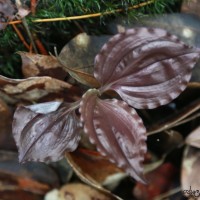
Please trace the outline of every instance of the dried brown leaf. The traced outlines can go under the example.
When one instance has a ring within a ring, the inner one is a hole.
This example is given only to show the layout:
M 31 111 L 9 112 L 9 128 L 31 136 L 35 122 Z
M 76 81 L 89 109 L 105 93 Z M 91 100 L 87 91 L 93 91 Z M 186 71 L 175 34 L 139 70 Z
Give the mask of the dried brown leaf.
M 25 78 L 36 76 L 48 76 L 62 80 L 67 76 L 67 73 L 62 67 L 58 61 L 57 58 L 53 56 L 36 54 L 25 52 L 18 52 L 22 59 L 22 71 Z
M 99 83 L 96 80 L 93 75 L 94 61 L 94 59 L 96 55 L 99 51 L 102 46 L 110 37 L 111 36 L 100 36 L 102 37 L 94 36 L 89 36 L 85 33 L 83 33 L 78 35 L 69 42 L 69 43 L 64 46 L 60 53 L 58 58 L 65 68 L 71 75 L 75 79 L 83 84 L 87 85 L 91 87 L 99 87 Z
M 103 185 L 107 183 L 109 179 L 113 177 L 118 176 L 120 177 L 120 173 L 122 179 L 124 177 L 123 172 L 112 163 L 110 162 L 108 158 L 101 156 L 98 152 L 84 149 L 80 148 L 79 147 L 76 151 L 69 153 L 66 154 L 67 159 L 70 164 L 74 170 L 81 179 L 82 180 L 90 185 L 94 186 L 96 188 L 102 188 L 104 191 Z M 115 179 L 113 184 L 117 184 Z
M 41 99 L 49 97 L 52 100 L 58 98 L 62 98 L 71 101 L 77 100 L 79 98 L 78 95 L 80 95 L 79 91 L 78 91 L 71 85 L 63 81 L 58 80 L 50 77 L 33 77 L 25 79 L 11 79 L 0 75 L 0 95 L 6 102 L 13 103 L 22 102 L 20 101 L 31 102 L 40 101 Z

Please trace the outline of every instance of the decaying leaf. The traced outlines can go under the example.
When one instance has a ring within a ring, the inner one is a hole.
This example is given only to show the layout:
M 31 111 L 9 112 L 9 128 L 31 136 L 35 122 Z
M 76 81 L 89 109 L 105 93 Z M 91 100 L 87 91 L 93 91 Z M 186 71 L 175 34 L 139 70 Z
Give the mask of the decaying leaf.
M 100 36 L 102 37 L 94 36 L 89 36 L 85 33 L 83 33 L 78 35 L 74 38 L 67 44 L 64 46 L 59 55 L 59 59 L 65 68 L 71 75 L 74 78 L 78 81 L 82 83 L 91 87 L 98 87 L 99 85 L 98 81 L 93 77 L 94 61 L 94 59 L 97 54 L 102 46 L 110 37 L 111 36 Z
M 96 88 L 94 87 L 98 87 L 100 86 L 98 82 L 94 77 L 92 74 L 88 73 L 83 71 L 83 68 L 82 70 L 69 68 L 65 67 L 66 71 L 76 80 L 81 83 L 88 86 L 92 87 Z
M 74 151 L 78 144 L 80 137 L 79 131 L 80 127 L 80 123 L 74 111 L 74 106 L 72 109 L 71 104 L 56 102 L 50 102 L 46 103 L 39 104 L 23 107 L 18 107 L 14 115 L 13 124 L 13 135 L 17 146 L 19 151 L 19 162 L 32 161 L 38 161 L 42 162 L 57 161 L 61 159 L 64 155 L 64 151 Z
M 184 152 L 184 154 L 182 163 L 182 167 L 181 180 L 182 190 L 185 196 L 190 196 L 192 195 L 191 192 L 197 196 L 195 197 L 199 197 L 200 193 L 199 191 L 200 183 L 199 164 L 200 166 L 200 149 L 194 147 L 188 146 L 187 146 Z
M 68 161 L 77 175 L 81 178 L 81 180 L 88 184 L 105 192 L 109 193 L 111 193 L 102 186 L 106 186 L 106 188 L 112 188 L 112 189 L 118 185 L 120 180 L 121 180 L 127 175 L 120 170 L 120 169 L 116 167 L 116 165 L 110 162 L 109 159 L 100 155 L 99 152 L 89 150 L 80 148 L 79 148 L 75 151 L 70 153 L 66 153 L 66 156 Z
M 108 90 L 115 90 L 121 97 L 125 101 L 130 105 L 136 108 L 142 109 L 147 108 L 154 108 L 168 103 L 174 99 L 186 88 L 187 84 L 191 77 L 191 70 L 195 64 L 200 55 L 200 51 L 186 45 L 175 36 L 162 29 L 154 28 L 136 28 L 134 29 L 130 29 L 111 38 L 102 48 L 100 52 L 95 59 L 95 77 L 101 84 L 101 92 Z
M 20 101 L 27 101 L 32 103 L 33 102 L 41 100 L 43 98 L 51 96 L 55 99 L 56 97 L 59 98 L 68 98 L 69 101 L 73 101 L 78 99 L 80 97 L 76 96 L 79 92 L 76 90 L 74 90 L 74 87 L 68 83 L 49 77 L 33 77 L 25 79 L 10 79 L 3 76 L 0 76 L 0 95 L 6 102 L 13 103 L 11 104 L 16 103 Z
M 81 119 L 84 124 L 84 132 L 88 134 L 91 142 L 97 144 L 97 150 L 101 152 L 104 155 L 108 156 L 111 162 L 115 162 L 118 167 L 125 169 L 128 174 L 138 181 L 144 182 L 142 162 L 146 151 L 146 142 L 145 144 L 146 137 L 145 133 L 146 131 L 141 119 L 137 114 L 135 110 L 129 107 L 125 102 L 114 99 L 112 100 L 102 100 L 97 97 L 97 90 L 91 89 L 86 92 L 82 99 L 80 106 Z
M 8 21 L 11 21 L 14 17 L 16 10 L 16 9 L 13 3 L 9 0 L 0 0 L 0 30 L 4 29 L 6 26 Z
M 48 76 L 62 80 L 67 76 L 67 72 L 63 70 L 63 69 L 58 61 L 56 57 L 53 56 L 36 54 L 25 52 L 18 52 L 22 59 L 22 71 L 25 78 L 36 76 Z

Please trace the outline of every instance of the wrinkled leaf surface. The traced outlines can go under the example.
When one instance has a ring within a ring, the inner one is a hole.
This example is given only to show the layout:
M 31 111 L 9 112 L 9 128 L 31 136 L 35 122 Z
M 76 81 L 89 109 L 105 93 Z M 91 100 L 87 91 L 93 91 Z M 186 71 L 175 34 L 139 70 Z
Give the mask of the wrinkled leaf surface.
M 81 114 L 81 119 L 84 123 L 84 131 L 90 136 L 91 142 L 96 144 L 99 151 L 104 155 L 108 156 L 111 162 L 115 163 L 121 168 L 125 169 L 128 174 L 129 174 L 138 181 L 144 182 L 143 175 L 143 167 L 141 162 L 143 161 L 146 150 L 146 142 L 145 144 L 146 137 L 145 133 L 146 131 L 141 119 L 137 114 L 135 110 L 131 108 L 124 102 L 115 99 L 111 100 L 102 100 L 97 97 L 97 90 L 93 89 L 87 92 L 83 97 L 81 104 L 80 110 Z
M 175 36 L 162 29 L 152 28 L 137 28 L 133 29 L 130 29 L 123 33 L 113 36 L 102 48 L 100 52 L 95 59 L 95 72 L 94 74 L 96 78 L 102 85 L 101 91 L 103 92 L 107 90 L 115 90 L 121 97 L 125 101 L 130 105 L 136 108 L 144 109 L 145 108 L 154 108 L 168 103 L 177 97 L 186 87 L 191 75 L 191 70 L 199 57 L 199 50 L 193 48 L 186 45 Z
M 56 161 L 60 160 L 63 156 L 65 150 L 68 151 L 74 151 L 78 144 L 80 137 L 79 133 L 80 123 L 76 116 L 74 112 L 75 111 L 70 108 L 70 104 L 58 102 L 49 102 L 30 106 L 22 107 L 18 107 L 14 115 L 13 126 L 13 135 L 17 146 L 19 151 L 19 162 L 32 161 L 39 161 L 43 162 Z

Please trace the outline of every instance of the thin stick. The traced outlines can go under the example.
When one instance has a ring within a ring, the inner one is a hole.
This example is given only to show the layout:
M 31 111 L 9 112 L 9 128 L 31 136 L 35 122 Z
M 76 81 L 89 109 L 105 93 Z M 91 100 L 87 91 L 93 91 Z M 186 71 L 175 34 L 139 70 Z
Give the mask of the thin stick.
M 31 0 L 31 6 L 30 4 L 31 10 L 31 12 L 34 16 L 36 12 L 37 0 Z
M 49 55 L 47 51 L 44 46 L 40 40 L 37 36 L 37 35 L 32 36 L 34 37 L 34 41 L 36 45 L 38 50 L 39 50 L 40 54 L 45 55 Z
M 102 13 L 97 13 L 84 15 L 78 16 L 65 17 L 59 18 L 44 19 L 40 19 L 32 20 L 33 23 L 41 23 L 48 22 L 65 21 L 76 20 L 90 18 L 98 17 L 106 15 L 109 15 L 114 13 L 118 13 L 124 11 L 124 9 L 116 9 L 118 10 L 109 11 Z M 127 10 L 131 10 L 146 6 L 151 4 L 155 2 L 157 0 L 149 0 L 149 1 L 142 3 L 140 3 L 140 4 L 129 7 L 128 8 Z M 7 24 L 19 23 L 22 21 L 20 20 L 16 21 L 12 21 Z
M 23 36 L 15 24 L 12 24 L 12 26 L 17 34 L 19 38 L 22 42 L 25 47 L 29 50 L 30 50 L 30 46 L 28 44 L 25 40 Z
M 34 52 L 37 53 L 38 53 L 37 49 L 35 44 L 31 33 L 29 29 L 28 24 L 25 18 L 24 19 L 23 17 L 22 22 L 25 28 L 29 38 L 32 44 Z

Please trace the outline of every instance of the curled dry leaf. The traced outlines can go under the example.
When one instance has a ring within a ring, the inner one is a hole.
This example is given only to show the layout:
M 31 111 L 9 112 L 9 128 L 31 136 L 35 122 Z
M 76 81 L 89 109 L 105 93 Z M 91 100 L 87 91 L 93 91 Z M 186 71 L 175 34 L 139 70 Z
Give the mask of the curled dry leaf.
M 144 183 L 142 162 L 146 151 L 146 142 L 145 144 L 146 136 L 146 130 L 143 124 L 141 118 L 137 114 L 135 110 L 129 107 L 125 102 L 114 99 L 112 100 L 102 100 L 97 97 L 98 91 L 93 89 L 87 91 L 84 96 L 80 105 L 81 120 L 84 122 L 84 130 L 89 136 L 91 142 L 97 144 L 97 150 L 108 157 L 110 161 L 116 163 L 118 167 L 125 169 L 127 173 L 131 175 L 135 179 Z
M 102 48 L 100 52 L 95 59 L 95 72 L 94 74 L 96 78 L 101 84 L 101 92 L 108 90 L 115 90 L 121 97 L 125 101 L 130 105 L 136 108 L 142 109 L 147 108 L 154 108 L 168 103 L 174 99 L 185 89 L 190 78 L 192 69 L 200 55 L 200 51 L 186 45 L 175 36 L 162 29 L 154 28 L 136 28 L 134 29 L 130 29 L 111 38 Z
M 25 52 L 18 52 L 22 59 L 22 71 L 25 78 L 36 76 L 48 76 L 59 79 L 64 80 L 64 79 L 67 75 L 67 72 L 63 70 L 60 63 L 58 61 L 56 57 L 47 55 L 43 55 Z
M 6 27 L 7 23 L 7 22 L 11 21 L 14 17 L 15 15 L 16 9 L 13 3 L 9 0 L 0 0 L 0 30 L 4 29 Z
M 74 90 L 73 86 L 65 82 L 49 77 L 33 77 L 25 79 L 10 79 L 0 75 L 0 96 L 7 102 L 12 103 L 16 103 L 20 101 L 25 101 L 32 102 L 41 100 L 43 98 L 51 96 L 53 98 L 51 99 L 60 98 L 64 98 L 69 100 L 70 101 L 74 100 L 73 101 L 78 99 L 79 91 Z M 70 94 L 72 93 L 73 95 Z
M 66 156 L 69 163 L 72 167 L 75 172 L 81 179 L 83 181 L 88 184 L 105 192 L 109 193 L 111 192 L 102 187 L 106 185 L 106 188 L 109 188 L 114 187 L 118 185 L 120 180 L 122 180 L 126 175 L 118 168 L 114 164 L 110 162 L 108 158 L 101 156 L 99 152 L 94 151 L 81 148 L 79 148 L 75 151 L 70 153 L 66 153 Z
M 39 161 L 43 162 L 56 161 L 60 160 L 63 156 L 65 151 L 73 151 L 77 148 L 80 137 L 79 133 L 80 129 L 80 123 L 75 113 L 70 104 L 58 102 L 50 102 L 46 103 L 39 104 L 23 107 L 18 107 L 14 115 L 13 124 L 13 135 L 17 146 L 19 151 L 19 162 L 32 161 Z
M 63 65 L 66 71 L 68 71 L 71 75 L 74 78 L 81 83 L 87 85 L 91 87 L 98 87 L 99 85 L 98 81 L 94 78 L 93 74 L 94 64 L 94 59 L 96 55 L 105 42 L 111 37 L 109 36 L 100 36 L 102 37 L 94 36 L 90 36 L 85 33 L 83 33 L 78 35 L 74 38 L 67 44 L 64 46 L 60 53 L 58 58 Z

